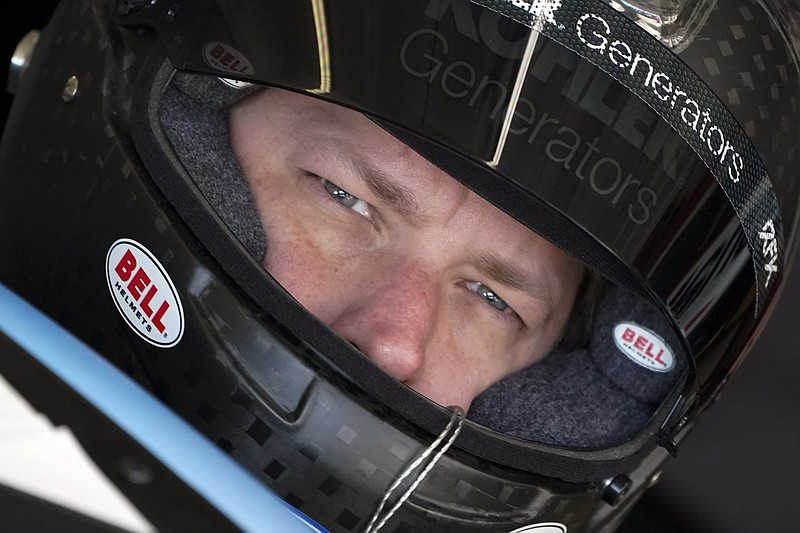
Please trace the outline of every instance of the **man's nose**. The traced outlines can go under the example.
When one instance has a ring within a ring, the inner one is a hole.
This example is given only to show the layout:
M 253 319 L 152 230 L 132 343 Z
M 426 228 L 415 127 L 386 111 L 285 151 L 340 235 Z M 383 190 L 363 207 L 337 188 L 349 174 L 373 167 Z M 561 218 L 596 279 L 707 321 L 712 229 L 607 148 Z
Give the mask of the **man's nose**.
M 353 296 L 346 308 L 330 325 L 333 330 L 355 345 L 371 360 L 385 372 L 401 382 L 413 381 L 420 373 L 425 363 L 426 348 L 435 327 L 438 303 L 436 283 L 431 275 L 418 266 L 407 263 L 382 274 L 372 287 L 365 287 Z

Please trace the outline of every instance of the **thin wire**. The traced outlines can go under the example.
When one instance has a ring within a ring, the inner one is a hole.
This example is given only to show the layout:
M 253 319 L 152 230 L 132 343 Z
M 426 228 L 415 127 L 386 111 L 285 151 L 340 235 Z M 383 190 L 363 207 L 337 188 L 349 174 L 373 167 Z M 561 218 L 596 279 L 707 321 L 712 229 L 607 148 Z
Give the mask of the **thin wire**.
M 535 28 L 530 31 L 527 39 L 526 46 L 507 108 L 494 156 L 491 160 L 486 162 L 491 166 L 496 167 L 499 165 L 505 146 L 521 93 L 539 34 L 538 30 Z
M 463 409 L 458 406 L 452 406 L 448 408 L 454 412 L 450 420 L 436 440 L 423 451 L 400 475 L 389 488 L 382 499 L 364 533 L 377 533 L 403 504 L 453 443 L 462 429 L 465 416 Z M 402 482 L 406 478 L 442 443 L 450 432 L 454 425 L 456 426 L 452 433 L 442 447 L 433 457 L 383 518 L 378 521 L 381 512 L 392 495 Z
M 312 90 L 309 92 L 320 94 L 326 94 L 331 92 L 331 86 L 332 82 L 330 52 L 328 33 L 325 12 L 324 0 L 311 0 L 311 3 L 317 41 L 320 75 L 320 87 Z

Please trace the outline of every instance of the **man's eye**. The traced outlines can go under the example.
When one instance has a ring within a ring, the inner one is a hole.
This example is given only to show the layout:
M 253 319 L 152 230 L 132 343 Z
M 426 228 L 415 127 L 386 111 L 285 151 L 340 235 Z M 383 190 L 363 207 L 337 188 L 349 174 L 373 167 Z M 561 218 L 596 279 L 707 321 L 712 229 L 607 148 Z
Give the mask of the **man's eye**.
M 467 282 L 466 285 L 468 289 L 474 292 L 484 299 L 487 303 L 501 312 L 514 313 L 514 310 L 490 288 L 478 282 Z
M 320 178 L 325 188 L 330 195 L 330 196 L 343 205 L 353 210 L 366 217 L 370 217 L 369 205 L 363 200 L 349 193 L 337 185 L 323 178 Z

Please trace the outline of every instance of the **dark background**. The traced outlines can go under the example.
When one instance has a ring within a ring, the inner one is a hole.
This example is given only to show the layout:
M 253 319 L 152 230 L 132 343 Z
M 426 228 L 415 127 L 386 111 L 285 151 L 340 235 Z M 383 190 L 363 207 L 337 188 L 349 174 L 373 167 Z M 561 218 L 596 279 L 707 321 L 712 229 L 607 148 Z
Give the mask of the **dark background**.
M 678 460 L 669 464 L 658 485 L 645 496 L 621 529 L 620 533 L 658 533 L 662 532 L 711 533 L 800 533 L 800 352 L 798 341 L 800 321 L 796 319 L 800 300 L 800 278 L 793 274 L 772 320 L 751 354 L 731 380 L 718 404 L 705 414 L 702 421 L 680 449 Z M 16 44 L 29 29 L 42 29 L 57 2 L 51 0 L 42 0 L 34 3 L 18 3 L 7 16 L 2 35 L 0 54 L 0 126 L 4 121 L 13 97 L 5 92 L 7 67 Z

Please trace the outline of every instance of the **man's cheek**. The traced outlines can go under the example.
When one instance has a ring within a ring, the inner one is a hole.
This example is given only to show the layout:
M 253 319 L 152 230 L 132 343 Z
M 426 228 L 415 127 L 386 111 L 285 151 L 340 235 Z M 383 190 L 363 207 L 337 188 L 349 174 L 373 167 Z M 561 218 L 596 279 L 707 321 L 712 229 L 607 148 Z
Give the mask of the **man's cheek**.
M 481 313 L 473 297 L 462 294 L 449 297 L 449 309 L 440 327 L 441 331 L 437 338 L 442 340 L 436 345 L 431 347 L 430 351 L 437 360 L 431 362 L 443 376 L 445 383 L 456 384 L 452 386 L 453 392 L 459 394 L 460 405 L 466 409 L 469 402 L 504 375 L 508 362 L 506 358 L 510 350 L 506 333 L 500 329 L 493 326 Z
M 310 312 L 324 322 L 330 322 L 337 312 L 337 308 L 345 304 L 344 300 L 348 292 L 345 287 L 352 277 L 337 264 L 332 262 L 306 239 L 292 240 L 280 239 L 270 246 L 263 262 L 265 268 L 290 294 Z
M 310 312 L 320 318 L 325 311 L 323 304 L 328 296 L 324 293 L 324 287 L 320 286 L 318 276 L 306 269 L 300 269 L 294 261 L 270 260 L 265 260 L 265 266 L 268 272 L 301 304 Z

